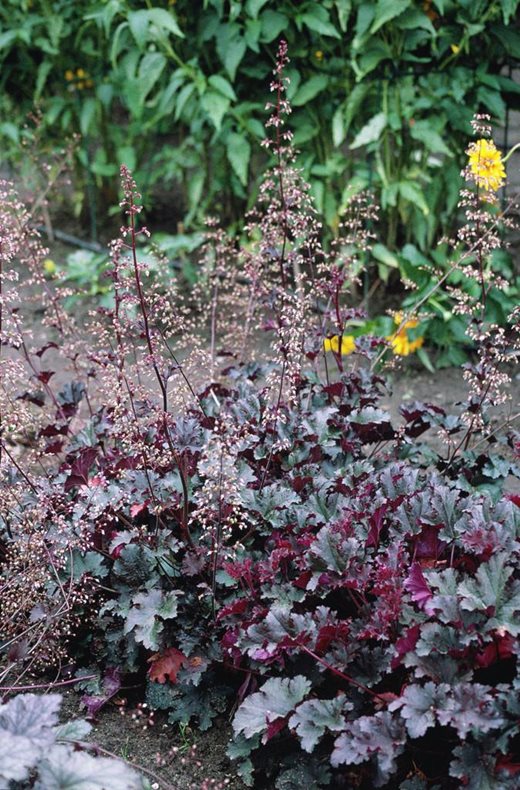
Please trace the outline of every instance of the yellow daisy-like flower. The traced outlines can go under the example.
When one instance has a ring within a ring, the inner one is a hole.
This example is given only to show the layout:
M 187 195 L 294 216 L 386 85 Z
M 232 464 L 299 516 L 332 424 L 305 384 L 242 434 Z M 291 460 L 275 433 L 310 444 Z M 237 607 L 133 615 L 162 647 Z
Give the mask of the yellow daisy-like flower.
M 316 52 L 315 50 L 314 56 L 318 61 L 322 61 L 324 57 L 324 55 L 323 51 L 319 50 L 317 50 Z
M 81 68 L 78 68 L 76 71 L 76 75 L 79 79 L 83 79 L 87 76 L 85 70 Z
M 356 347 L 355 338 L 351 335 L 343 335 L 341 339 L 341 355 L 348 355 L 354 352 Z M 340 336 L 336 335 L 330 338 L 325 338 L 323 342 L 324 350 L 333 352 L 339 355 L 340 340 Z
M 417 327 L 419 322 L 414 317 L 405 322 L 403 326 L 396 332 L 386 338 L 389 342 L 394 353 L 399 356 L 407 356 L 423 346 L 424 338 L 420 337 L 410 340 L 408 336 L 408 329 L 413 329 Z M 403 312 L 397 312 L 394 316 L 394 323 L 399 326 L 403 320 Z
M 67 69 L 64 74 L 65 78 L 68 82 L 72 81 L 74 78 L 74 73 L 71 69 Z
M 496 191 L 502 187 L 505 182 L 506 174 L 501 155 L 492 140 L 481 139 L 469 145 L 467 152 L 469 159 L 469 167 L 472 174 L 477 185 L 486 189 Z

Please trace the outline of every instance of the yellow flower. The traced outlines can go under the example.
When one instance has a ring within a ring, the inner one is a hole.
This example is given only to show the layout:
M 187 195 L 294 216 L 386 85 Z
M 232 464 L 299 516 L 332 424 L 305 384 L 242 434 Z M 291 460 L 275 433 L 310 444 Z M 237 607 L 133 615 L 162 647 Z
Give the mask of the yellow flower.
M 324 57 L 324 55 L 323 51 L 319 50 L 317 50 L 316 52 L 315 50 L 314 56 L 318 61 L 322 61 Z
M 471 143 L 467 151 L 469 158 L 469 166 L 472 174 L 477 185 L 486 189 L 496 191 L 502 187 L 505 182 L 506 174 L 500 153 L 492 140 L 481 139 L 476 142 Z
M 71 69 L 67 69 L 64 75 L 66 80 L 70 82 L 71 81 L 74 79 L 74 73 Z
M 51 275 L 55 273 L 57 268 L 55 262 L 51 259 L 48 258 L 43 261 L 43 267 L 44 271 L 47 275 Z
M 354 337 L 351 335 L 343 335 L 341 339 L 341 355 L 348 355 L 354 352 L 356 347 Z M 332 351 L 337 354 L 339 354 L 340 338 L 337 334 L 333 337 L 324 339 L 323 344 L 325 351 Z
M 76 71 L 76 75 L 79 79 L 83 79 L 87 76 L 85 71 L 81 68 L 78 68 Z
M 460 51 L 460 46 L 455 44 L 451 44 L 450 47 L 453 53 L 453 54 L 457 55 Z
M 390 343 L 394 354 L 401 356 L 407 356 L 423 346 L 424 340 L 422 336 L 412 340 L 409 339 L 407 330 L 416 328 L 419 322 L 415 317 L 407 320 L 399 330 L 386 338 Z M 394 316 L 394 323 L 398 326 L 403 322 L 403 313 L 399 311 Z

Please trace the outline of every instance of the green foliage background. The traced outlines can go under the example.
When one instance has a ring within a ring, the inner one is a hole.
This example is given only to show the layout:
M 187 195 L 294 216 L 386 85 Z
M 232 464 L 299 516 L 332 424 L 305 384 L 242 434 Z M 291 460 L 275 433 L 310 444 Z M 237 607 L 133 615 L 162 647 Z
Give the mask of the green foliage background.
M 119 163 L 130 165 L 148 198 L 155 183 L 177 182 L 182 198 L 173 213 L 184 215 L 187 226 L 199 224 L 208 211 L 219 213 L 229 222 L 239 218 L 265 164 L 262 149 L 265 92 L 279 38 L 287 38 L 291 59 L 289 96 L 294 109 L 292 120 L 301 165 L 311 183 L 317 207 L 333 230 L 351 193 L 369 185 L 375 190 L 384 210 L 384 244 L 392 251 L 408 242 L 425 251 L 453 217 L 459 185 L 459 172 L 474 111 L 487 110 L 498 123 L 504 120 L 506 105 L 518 106 L 520 87 L 502 73 L 504 64 L 520 59 L 520 35 L 516 18 L 518 0 L 303 0 L 173 0 L 153 3 L 134 0 L 5 0 L 0 7 L 0 131 L 2 147 L 14 156 L 23 135 L 24 118 L 37 102 L 43 111 L 43 135 L 57 144 L 76 131 L 83 135 L 77 163 L 93 175 L 105 201 L 114 200 Z M 88 81 L 75 76 L 78 67 L 88 73 Z M 64 78 L 72 70 L 75 79 Z

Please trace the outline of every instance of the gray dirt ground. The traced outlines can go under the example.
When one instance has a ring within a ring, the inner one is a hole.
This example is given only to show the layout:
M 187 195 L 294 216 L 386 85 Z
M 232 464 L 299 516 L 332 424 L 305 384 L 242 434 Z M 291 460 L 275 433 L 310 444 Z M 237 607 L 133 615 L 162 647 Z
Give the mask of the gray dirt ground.
M 236 775 L 225 753 L 231 734 L 230 724 L 223 718 L 209 731 L 202 734 L 195 729 L 180 730 L 177 725 L 168 725 L 166 716 L 156 715 L 154 725 L 143 730 L 143 722 L 132 720 L 132 709 L 122 715 L 120 706 L 110 702 L 100 713 L 88 738 L 115 756 L 127 760 L 137 768 L 148 769 L 157 777 L 147 775 L 152 784 L 158 780 L 162 783 L 157 786 L 163 790 L 245 790 L 245 786 Z M 85 712 L 80 705 L 80 697 L 71 690 L 64 694 L 62 713 L 64 718 L 84 718 Z M 159 756 L 165 763 L 160 763 Z

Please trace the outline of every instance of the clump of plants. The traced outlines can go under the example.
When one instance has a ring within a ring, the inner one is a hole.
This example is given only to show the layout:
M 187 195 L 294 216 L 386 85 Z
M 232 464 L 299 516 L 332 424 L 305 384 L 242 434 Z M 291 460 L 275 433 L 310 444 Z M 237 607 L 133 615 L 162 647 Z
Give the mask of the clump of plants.
M 155 288 L 138 253 L 138 239 L 145 236 L 136 184 L 127 168 L 121 170 L 125 224 L 110 250 L 114 304 L 92 316 L 89 339 L 47 290 L 47 320 L 53 339 L 34 349 L 22 326 L 12 261 L 21 258 L 36 282 L 44 285 L 36 263 L 46 255 L 13 195 L 3 202 L 1 250 L 4 264 L 3 411 L 2 593 L 7 604 L 2 629 L 5 657 L 4 684 L 16 691 L 17 677 L 73 660 L 80 678 L 87 667 L 99 676 L 85 687 L 85 705 L 93 716 L 117 694 L 122 677 L 132 677 L 152 709 L 165 710 L 172 726 L 194 720 L 203 731 L 227 711 L 235 736 L 228 753 L 249 787 L 268 780 L 281 790 L 305 784 L 309 787 L 514 788 L 518 781 L 518 635 L 520 630 L 519 497 L 507 486 L 518 471 L 519 438 L 509 421 L 496 426 L 489 410 L 506 399 L 510 356 L 518 351 L 518 310 L 506 330 L 484 320 L 492 273 L 485 261 L 500 244 L 501 217 L 495 195 L 503 179 L 500 154 L 492 151 L 486 119 L 478 117 L 461 204 L 467 220 L 452 243 L 456 270 L 476 284 L 476 299 L 462 289 L 453 294 L 475 346 L 474 360 L 465 368 L 469 396 L 454 415 L 437 403 L 402 403 L 398 425 L 380 405 L 386 390 L 383 364 L 421 348 L 420 298 L 410 313 L 392 316 L 387 337 L 355 333 L 364 315 L 348 296 L 377 233 L 375 203 L 364 195 L 353 198 L 343 219 L 341 241 L 326 253 L 321 243 L 321 225 L 302 174 L 295 166 L 286 89 L 287 46 L 281 42 L 272 86 L 267 145 L 277 163 L 265 176 L 256 207 L 246 220 L 247 243 L 238 245 L 210 220 L 194 297 Z M 70 360 L 75 380 L 55 393 L 49 357 L 58 348 Z M 443 450 L 435 451 L 423 438 L 430 431 L 443 437 Z

